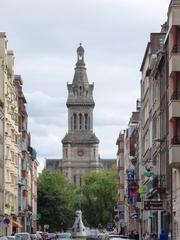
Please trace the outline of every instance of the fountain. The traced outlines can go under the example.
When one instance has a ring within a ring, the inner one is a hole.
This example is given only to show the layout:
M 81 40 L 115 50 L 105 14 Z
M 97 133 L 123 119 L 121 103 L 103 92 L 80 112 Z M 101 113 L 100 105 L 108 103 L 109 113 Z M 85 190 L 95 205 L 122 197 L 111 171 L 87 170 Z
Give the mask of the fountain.
M 75 214 L 75 221 L 72 228 L 72 237 L 85 237 L 89 234 L 87 234 L 87 230 L 82 221 L 82 212 L 81 210 L 77 210 Z

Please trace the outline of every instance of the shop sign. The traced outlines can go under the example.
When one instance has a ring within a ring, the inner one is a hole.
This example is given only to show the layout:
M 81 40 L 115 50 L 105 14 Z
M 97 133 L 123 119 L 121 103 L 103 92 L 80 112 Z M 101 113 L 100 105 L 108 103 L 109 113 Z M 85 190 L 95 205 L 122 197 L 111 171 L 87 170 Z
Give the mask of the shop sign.
M 154 201 L 144 201 L 144 210 L 163 210 L 164 209 L 163 206 L 163 201 L 160 201 L 156 200 L 158 201 L 152 200 Z
M 149 178 L 155 175 L 153 172 L 146 172 L 142 175 L 148 177 Z

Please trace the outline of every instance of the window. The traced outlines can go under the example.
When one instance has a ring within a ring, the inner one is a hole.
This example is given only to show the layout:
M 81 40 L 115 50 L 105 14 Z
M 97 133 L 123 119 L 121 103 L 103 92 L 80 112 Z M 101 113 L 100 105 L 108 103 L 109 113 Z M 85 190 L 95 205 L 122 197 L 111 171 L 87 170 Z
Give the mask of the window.
M 71 118 L 71 126 L 70 127 L 72 131 L 72 116 Z
M 76 175 L 74 175 L 74 184 L 76 184 Z
M 79 93 L 81 97 L 81 85 L 79 88 Z
M 85 117 L 85 129 L 88 129 L 88 114 L 86 112 Z
M 82 114 L 79 114 L 79 129 L 82 129 Z
M 78 128 L 77 127 L 77 118 L 76 114 L 73 114 L 74 122 L 74 129 Z
M 82 186 L 82 177 L 80 175 L 80 186 Z
M 93 149 L 94 153 L 94 159 L 96 156 L 96 149 Z

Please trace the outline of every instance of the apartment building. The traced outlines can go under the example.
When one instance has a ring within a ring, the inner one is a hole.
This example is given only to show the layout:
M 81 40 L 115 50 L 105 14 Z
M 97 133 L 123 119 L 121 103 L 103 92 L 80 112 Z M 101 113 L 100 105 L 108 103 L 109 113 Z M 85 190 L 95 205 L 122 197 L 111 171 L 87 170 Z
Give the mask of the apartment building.
M 117 209 L 118 217 L 117 226 L 118 232 L 120 232 L 123 234 L 125 234 L 126 229 L 125 222 L 125 203 L 124 201 L 125 197 L 124 180 L 125 182 L 124 173 L 124 131 L 120 132 L 120 133 L 116 143 L 117 147 L 118 145 L 117 158 L 118 178 L 118 198 Z
M 28 131 L 28 114 L 26 108 L 26 103 L 27 105 L 26 99 L 23 92 L 23 81 L 21 75 L 15 75 L 14 81 L 18 96 L 18 102 L 19 124 L 19 131 L 20 135 L 19 144 L 20 149 L 19 168 L 19 199 L 18 203 L 19 215 L 19 227 L 21 227 L 21 231 L 34 232 L 36 231 L 36 227 L 37 205 L 37 168 L 39 164 L 36 158 L 36 153 L 35 149 L 31 147 L 31 139 L 30 134 Z M 17 225 L 18 228 L 18 224 Z
M 19 142 L 20 153 L 19 164 L 19 175 L 18 188 L 19 192 L 18 201 L 19 219 L 22 227 L 21 227 L 23 231 L 27 231 L 27 225 L 30 220 L 29 219 L 31 215 L 28 211 L 28 195 L 29 191 L 28 186 L 29 162 L 28 141 L 28 115 L 26 109 L 26 100 L 22 90 L 23 82 L 23 81 L 20 75 L 15 75 L 14 81 L 18 96 L 18 111 L 19 115 L 18 118 L 19 122 L 18 126 L 20 135 Z
M 37 169 L 39 165 L 39 162 L 37 160 L 37 155 L 36 150 L 32 147 L 31 146 L 31 141 L 29 136 L 29 144 L 30 162 L 31 162 L 30 167 L 31 171 L 30 172 L 30 176 L 31 182 L 30 180 L 31 186 L 31 198 L 29 199 L 31 203 L 31 209 L 32 213 L 31 220 L 31 232 L 35 233 L 37 229 L 37 178 L 38 174 Z
M 0 235 L 2 235 L 3 218 L 4 214 L 4 102 L 2 101 L 3 97 L 3 88 L 1 80 L 0 82 Z M 0 65 L 1 67 L 1 63 Z
M 135 229 L 139 232 L 139 225 L 137 219 L 138 219 L 139 211 L 138 205 L 139 199 L 139 195 L 138 191 L 139 185 L 138 181 L 139 177 L 139 172 L 138 167 L 139 169 L 138 158 L 138 147 L 139 125 L 139 111 L 133 112 L 128 125 L 128 128 L 121 132 L 117 140 L 118 150 L 117 154 L 118 166 L 118 208 L 117 208 L 119 216 L 119 231 L 123 234 L 128 234 L 128 232 Z
M 168 21 L 163 25 L 160 33 L 152 33 L 145 54 L 141 68 L 142 77 L 141 84 L 141 139 L 142 153 L 140 159 L 141 169 L 140 167 L 141 185 L 145 188 L 145 193 L 142 197 L 142 231 L 150 230 L 150 232 L 158 234 L 158 237 L 163 228 L 173 239 L 180 239 L 179 231 L 180 217 L 180 211 L 179 172 L 180 165 L 179 162 L 179 129 L 180 124 L 179 103 L 180 57 L 180 52 L 179 48 L 180 44 L 180 1 L 171 0 L 168 12 Z
M 160 95 L 162 86 L 159 85 L 162 83 L 161 77 L 164 81 L 164 75 L 160 74 L 164 71 L 160 71 L 159 59 L 158 58 L 163 50 L 161 46 L 165 35 L 162 31 L 161 33 L 152 33 L 150 36 L 150 41 L 147 46 L 141 68 L 142 77 L 141 84 L 141 146 L 142 150 L 140 160 L 141 168 L 140 170 L 141 184 L 144 188 L 146 192 L 145 196 L 142 197 L 142 203 L 148 203 L 149 199 L 158 200 L 162 200 L 161 192 L 160 194 L 159 189 L 162 181 L 166 182 L 166 173 L 162 174 L 161 170 L 165 164 L 161 164 L 162 160 L 162 145 L 163 141 L 161 137 L 160 129 L 163 112 L 163 109 L 160 103 L 160 100 L 162 104 L 163 102 L 161 94 Z M 151 211 L 151 207 L 146 211 L 143 207 L 142 221 L 143 225 L 142 230 L 144 232 L 149 230 L 159 235 L 162 228 L 161 219 L 161 211 Z
M 169 164 L 172 168 L 172 199 L 171 203 L 173 207 L 172 208 L 172 218 L 171 216 L 173 237 L 176 239 L 180 239 L 180 157 L 179 159 L 180 153 L 180 93 L 179 95 L 180 87 L 180 1 L 174 0 L 170 4 L 168 12 L 168 29 L 166 37 L 165 42 L 168 48 L 167 56 L 168 60 L 168 67 L 169 89 L 169 137 L 170 141 L 169 150 Z
M 30 135 L 28 132 L 28 115 L 26 109 L 26 100 L 22 90 L 23 84 L 21 76 L 14 74 L 14 56 L 13 52 L 7 50 L 7 43 L 8 41 L 5 33 L 0 33 L 0 235 L 11 235 L 12 232 L 27 231 L 31 232 L 36 231 L 37 201 L 37 172 L 38 162 L 36 158 L 36 151 L 31 147 Z
M 0 33 L 0 55 L 1 63 L 0 74 L 0 78 L 2 89 L 2 101 L 4 105 L 4 159 L 5 157 L 4 164 L 4 201 L 3 205 L 4 210 L 3 213 L 7 216 L 10 221 L 8 225 L 10 227 L 4 226 L 7 233 L 11 233 L 13 229 L 13 222 L 17 218 L 18 210 L 18 168 L 19 162 L 18 135 L 19 135 L 18 128 L 18 103 L 16 90 L 14 86 L 14 69 L 13 71 L 14 63 L 14 55 L 12 51 L 7 51 L 7 39 L 5 33 Z

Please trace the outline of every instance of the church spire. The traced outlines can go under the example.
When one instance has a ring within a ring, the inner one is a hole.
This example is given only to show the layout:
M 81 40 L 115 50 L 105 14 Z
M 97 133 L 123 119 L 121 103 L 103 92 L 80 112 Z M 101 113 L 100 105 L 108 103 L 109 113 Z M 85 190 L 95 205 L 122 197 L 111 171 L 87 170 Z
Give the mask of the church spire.
M 79 86 L 86 88 L 86 90 L 89 86 L 88 78 L 87 76 L 85 64 L 84 59 L 84 51 L 85 53 L 84 47 L 83 49 L 81 42 L 80 45 L 77 49 L 77 61 L 75 69 L 75 72 L 72 84 L 75 87 L 81 87 Z
M 84 60 L 84 47 L 83 49 L 81 42 L 80 45 L 77 49 L 77 61 L 76 66 L 83 65 L 85 65 Z

